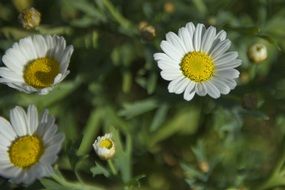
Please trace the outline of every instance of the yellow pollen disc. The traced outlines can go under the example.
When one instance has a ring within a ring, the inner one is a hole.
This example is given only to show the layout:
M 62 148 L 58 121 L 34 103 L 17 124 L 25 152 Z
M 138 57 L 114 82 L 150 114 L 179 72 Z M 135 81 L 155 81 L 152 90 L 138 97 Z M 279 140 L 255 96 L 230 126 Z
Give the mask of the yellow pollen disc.
M 209 80 L 213 75 L 215 70 L 215 65 L 213 60 L 210 56 L 203 52 L 188 52 L 183 58 L 180 64 L 180 68 L 184 75 L 193 81 L 197 82 L 201 82 Z
M 27 136 L 23 136 L 16 139 L 12 144 L 9 149 L 9 156 L 11 163 L 17 167 L 22 168 L 27 168 L 37 163 L 39 160 L 43 152 L 44 147 L 42 142 L 41 139 L 36 136 L 32 136 L 28 135 Z
M 108 139 L 103 139 L 105 140 L 101 140 L 99 144 L 100 147 L 103 148 L 111 149 L 113 145 L 112 141 Z
M 28 63 L 24 69 L 24 79 L 27 84 L 34 87 L 35 88 L 40 89 L 51 86 L 53 84 L 55 77 L 59 74 L 60 70 L 60 66 L 58 62 L 55 59 L 47 57 L 43 57 L 45 58 L 39 58 Z

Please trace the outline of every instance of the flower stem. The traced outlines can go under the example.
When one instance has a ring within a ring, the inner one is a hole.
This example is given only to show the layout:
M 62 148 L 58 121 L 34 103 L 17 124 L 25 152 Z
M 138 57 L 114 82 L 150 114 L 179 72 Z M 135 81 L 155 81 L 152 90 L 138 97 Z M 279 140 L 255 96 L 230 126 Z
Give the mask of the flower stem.
M 122 15 L 114 6 L 111 2 L 110 0 L 102 0 L 102 2 L 105 7 L 109 12 L 114 19 L 121 27 L 127 31 L 131 32 L 131 26 L 132 26 L 131 22 L 124 17 Z
M 69 181 L 67 181 L 61 173 L 58 168 L 55 168 L 55 173 L 51 176 L 54 180 L 60 184 L 65 187 L 67 187 L 74 190 L 82 190 L 80 189 L 89 190 L 103 190 L 103 188 L 97 186 L 92 184 L 92 185 L 87 184 L 78 182 L 78 181 L 73 182 Z
M 111 170 L 113 175 L 117 175 L 117 171 L 112 160 L 110 159 L 106 162 L 108 162 L 108 165 Z

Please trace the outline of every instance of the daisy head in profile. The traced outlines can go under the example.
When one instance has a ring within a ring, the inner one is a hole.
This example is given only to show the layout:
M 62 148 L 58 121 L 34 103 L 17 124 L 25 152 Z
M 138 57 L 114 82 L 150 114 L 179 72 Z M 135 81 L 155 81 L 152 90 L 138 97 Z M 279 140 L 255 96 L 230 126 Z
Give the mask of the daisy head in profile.
M 114 156 L 115 152 L 115 145 L 112 139 L 112 134 L 110 133 L 108 133 L 103 136 L 98 136 L 93 145 L 94 150 L 101 159 L 106 160 L 110 159 Z
M 68 68 L 71 56 L 73 52 L 73 46 L 66 46 L 66 42 L 64 38 L 59 36 L 52 36 L 34 35 L 25 38 L 14 44 L 11 48 L 7 50 L 2 58 L 5 67 L 0 67 L 0 83 L 3 83 L 11 87 L 24 92 L 29 93 L 47 94 L 55 85 L 59 83 L 67 76 L 69 72 Z
M 54 117 L 50 116 L 46 110 L 39 118 L 36 106 L 30 105 L 26 113 L 22 107 L 17 106 L 10 111 L 10 122 L 0 116 L 0 176 L 10 179 L 11 184 L 12 183 L 28 185 L 32 183 L 37 179 L 50 175 L 53 171 L 52 165 L 57 159 L 57 155 L 59 152 L 64 139 L 64 135 L 57 131 L 58 127 L 55 123 Z
M 236 80 L 239 76 L 239 72 L 235 68 L 241 65 L 241 61 L 238 57 L 238 53 L 234 51 L 229 51 L 231 44 L 230 40 L 226 38 L 226 33 L 224 30 L 217 32 L 215 27 L 211 26 L 207 28 L 202 24 L 195 25 L 191 22 L 186 24 L 186 26 L 179 29 L 178 35 L 172 32 L 166 33 L 166 40 L 163 40 L 160 45 L 163 53 L 155 53 L 154 58 L 158 63 L 158 67 L 162 70 L 160 74 L 162 78 L 170 82 L 168 86 L 169 93 L 183 94 L 185 100 L 190 101 L 195 95 L 204 96 L 207 94 L 214 99 L 219 98 L 221 94 L 227 94 L 237 86 Z

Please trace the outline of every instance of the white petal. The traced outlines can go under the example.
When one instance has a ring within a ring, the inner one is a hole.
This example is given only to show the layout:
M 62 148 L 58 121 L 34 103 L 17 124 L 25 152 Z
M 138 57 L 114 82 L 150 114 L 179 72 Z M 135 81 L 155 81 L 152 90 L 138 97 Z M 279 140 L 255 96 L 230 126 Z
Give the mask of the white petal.
M 226 39 L 227 35 L 227 33 L 223 30 L 222 30 L 219 32 L 218 33 L 216 36 L 216 38 L 221 40 L 222 41 Z
M 216 33 L 216 28 L 211 26 L 206 30 L 206 31 L 204 35 L 203 34 L 202 43 L 201 50 L 203 50 L 205 52 L 209 52 L 209 50 L 210 50 L 215 39 Z
M 57 159 L 58 158 L 57 155 L 61 148 L 61 144 L 54 144 L 52 145 L 51 145 L 46 148 L 44 153 L 40 159 L 40 162 L 44 164 L 53 164 Z
M 193 45 L 193 41 L 192 39 L 193 37 L 193 33 L 191 33 L 184 27 L 183 27 L 179 29 L 178 34 L 179 36 L 182 40 L 184 44 L 185 49 L 186 47 L 186 52 L 192 52 L 194 49 Z
M 184 44 L 180 38 L 174 33 L 172 32 L 168 32 L 166 35 L 166 40 L 171 43 L 174 47 L 184 54 L 188 53 L 187 52 L 186 48 L 185 48 Z
M 0 117 L 0 133 L 8 139 L 8 140 L 13 141 L 16 137 L 16 133 L 9 122 L 4 118 L 2 117 Z
M 65 138 L 64 134 L 63 133 L 59 133 L 51 137 L 47 138 L 46 142 L 45 143 L 49 145 L 57 144 L 60 145 L 62 144 Z
M 188 101 L 190 101 L 192 98 L 193 100 L 193 98 L 195 94 L 195 84 L 194 82 L 190 82 L 186 88 L 184 92 L 184 99 Z
M 168 90 L 170 93 L 174 93 L 175 91 L 175 89 L 174 91 L 175 87 L 179 81 L 180 81 L 185 77 L 183 76 L 179 76 L 179 77 L 171 81 L 168 86 Z
M 223 77 L 224 78 L 231 79 L 238 78 L 239 76 L 239 71 L 238 71 L 235 69 L 231 69 L 227 70 L 217 70 L 214 75 L 217 76 Z
M 195 27 L 193 23 L 192 22 L 188 22 L 190 23 L 187 23 L 185 27 L 188 31 L 188 32 L 191 37 L 191 42 L 193 39 L 194 34 L 195 30 Z
M 6 178 L 12 178 L 19 175 L 21 173 L 21 169 L 18 168 L 13 166 L 9 163 L 5 164 L 1 163 L 0 166 L 0 175 Z
M 22 107 L 16 106 L 14 109 L 10 110 L 10 117 L 11 123 L 15 131 L 18 136 L 22 136 L 27 135 L 27 117 L 25 112 Z
M 64 50 L 63 55 L 61 58 L 60 62 L 61 66 L 61 72 L 65 72 L 67 69 L 69 65 L 72 53 L 73 53 L 74 49 L 72 45 L 69 46 Z
M 4 56 L 2 58 L 3 63 L 11 70 L 18 74 L 18 75 L 22 75 L 22 73 L 24 66 L 27 62 L 20 52 L 18 51 L 18 47 L 16 48 L 11 48 L 6 51 Z
M 158 67 L 162 70 L 169 70 L 176 69 L 176 70 L 180 69 L 180 66 L 175 63 L 171 62 L 167 62 L 167 61 L 160 60 L 159 62 L 158 60 Z
M 238 53 L 234 51 L 229 51 L 231 52 L 228 52 L 216 58 L 214 61 L 218 63 L 219 62 L 229 62 L 234 60 L 238 57 Z
M 50 139 L 49 138 L 53 137 L 56 133 L 58 128 L 57 125 L 53 124 L 54 125 L 47 124 L 47 129 L 44 134 L 43 137 L 44 142 L 46 142 Z
M 33 105 L 30 105 L 28 108 L 27 114 L 28 134 L 32 135 L 36 130 L 38 126 L 39 121 L 37 108 Z
M 196 83 L 195 89 L 196 93 L 200 96 L 204 96 L 208 93 L 207 92 L 204 85 L 202 84 L 204 83 Z
M 228 39 L 223 41 L 222 41 L 217 44 L 211 51 L 210 55 L 213 57 L 214 61 L 222 55 L 230 48 L 231 44 L 231 43 Z
M 172 45 L 168 42 L 166 41 L 162 41 L 160 47 L 161 45 L 161 49 L 169 56 L 173 59 L 179 62 L 181 61 L 184 56 L 183 52 L 182 52 L 178 50 Z
M 35 35 L 33 36 L 32 37 L 33 45 L 34 45 L 37 56 L 37 57 L 42 58 L 40 57 L 45 57 L 47 53 L 48 49 L 47 45 L 45 41 L 45 38 L 41 35 Z
M 214 77 L 211 82 L 212 82 L 213 86 L 214 85 L 218 88 L 222 95 L 223 94 L 228 94 L 230 92 L 231 88 L 228 86 L 227 86 L 225 82 L 221 80 Z
M 23 82 L 23 80 L 22 76 L 16 73 L 8 68 L 4 67 L 0 67 L 0 76 L 11 81 L 12 82 Z
M 217 64 L 216 65 L 217 70 L 226 70 L 235 68 L 241 65 L 242 61 L 241 63 L 241 60 L 237 59 L 236 60 L 229 62 L 220 62 Z
M 45 111 L 43 115 L 39 125 L 36 132 L 39 136 L 43 137 L 50 128 L 57 130 L 57 127 L 55 125 L 55 118 L 53 116 L 49 115 L 48 116 L 48 111 Z
M 235 80 L 233 79 L 229 79 L 221 77 L 217 77 L 217 79 L 223 81 L 230 89 L 234 89 L 235 88 L 237 84 Z
M 2 148 L 6 148 L 10 146 L 11 144 L 11 140 L 8 139 L 10 138 L 8 138 L 0 132 L 0 146 L 2 146 Z
M 207 92 L 211 97 L 216 99 L 220 97 L 220 92 L 217 87 L 210 82 L 205 82 L 204 85 L 206 86 L 206 90 Z
M 176 79 L 170 82 L 168 88 L 169 92 L 173 93 L 173 92 L 177 94 L 181 94 L 186 88 L 189 82 L 189 79 L 188 79 L 183 76 L 179 77 L 179 79 Z
M 176 64 L 178 64 L 181 62 L 176 60 L 175 60 L 168 56 L 167 54 L 163 53 L 155 53 L 154 55 L 154 59 L 157 61 L 161 61 L 172 62 Z
M 175 70 L 171 71 L 172 72 L 168 71 L 161 71 L 160 73 L 162 78 L 169 81 L 172 80 L 173 80 L 181 76 L 182 75 L 181 71 Z
M 205 30 L 205 26 L 202 24 L 198 24 L 194 33 L 193 39 L 193 43 L 195 51 L 200 51 L 201 49 L 202 37 Z
M 31 37 L 30 36 L 25 38 L 24 38 L 19 41 L 19 49 L 24 57 L 27 59 L 24 59 L 30 61 L 36 59 L 37 57 L 36 52 L 33 45 Z
M 228 59 L 220 59 L 220 60 L 215 62 L 215 65 L 218 67 L 223 67 L 230 66 L 234 68 L 239 66 L 243 63 L 242 62 L 240 59 L 236 59 L 228 61 Z

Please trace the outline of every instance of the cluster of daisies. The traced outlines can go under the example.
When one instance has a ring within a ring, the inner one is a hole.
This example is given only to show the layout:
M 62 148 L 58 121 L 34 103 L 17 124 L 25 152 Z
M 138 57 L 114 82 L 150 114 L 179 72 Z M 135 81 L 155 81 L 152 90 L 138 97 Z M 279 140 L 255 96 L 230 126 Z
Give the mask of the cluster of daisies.
M 235 68 L 241 64 L 236 51 L 228 51 L 232 43 L 226 37 L 226 31 L 217 32 L 215 28 L 211 26 L 207 28 L 202 24 L 195 25 L 190 22 L 186 26 L 179 29 L 178 35 L 172 32 L 166 33 L 166 40 L 162 41 L 160 46 L 164 53 L 155 53 L 154 58 L 158 63 L 158 67 L 162 70 L 160 74 L 162 78 L 170 82 L 168 86 L 168 92 L 179 94 L 183 93 L 184 99 L 188 101 L 192 99 L 196 94 L 202 96 L 208 95 L 214 98 L 218 98 L 222 94 L 227 94 L 237 85 L 236 80 L 239 76 L 239 72 Z M 0 175 L 4 177 L 9 178 L 12 183 L 23 183 L 27 185 L 32 183 L 37 179 L 51 175 L 53 171 L 52 165 L 56 162 L 58 154 L 64 140 L 64 134 L 58 132 L 58 128 L 55 122 L 55 118 L 46 111 L 40 116 L 35 106 L 30 105 L 26 111 L 22 108 L 17 106 L 10 111 L 10 122 L 0 116 Z M 73 45 L 67 46 L 64 37 L 54 36 L 50 36 L 34 35 L 20 40 L 7 50 L 5 54 L 2 58 L 5 67 L 0 67 L 0 82 L 25 93 L 36 93 L 43 95 L 49 92 L 69 74 L 68 68 L 71 56 L 73 52 Z M 115 152 L 115 146 L 111 134 L 107 134 L 102 137 L 98 137 L 93 146 L 100 158 L 105 159 L 112 158 Z
M 9 178 L 12 183 L 29 185 L 37 179 L 51 175 L 53 171 L 52 165 L 56 161 L 64 139 L 64 134 L 59 132 L 53 116 L 49 115 L 47 109 L 40 117 L 37 109 L 34 105 L 30 105 L 26 111 L 21 107 L 17 106 L 10 111 L 10 122 L 4 118 L 0 116 L 0 176 Z M 55 36 L 49 36 L 35 35 L 22 39 L 7 50 L 2 60 L 6 67 L 0 67 L 0 82 L 25 93 L 37 93 L 41 95 L 46 94 L 53 89 L 55 85 L 61 82 L 69 73 L 68 67 L 73 50 L 73 46 L 66 46 L 66 42 L 63 37 Z M 94 144 L 94 148 L 98 155 L 103 159 L 107 159 L 113 156 L 115 152 L 115 146 L 109 133 L 102 137 L 98 137 Z

